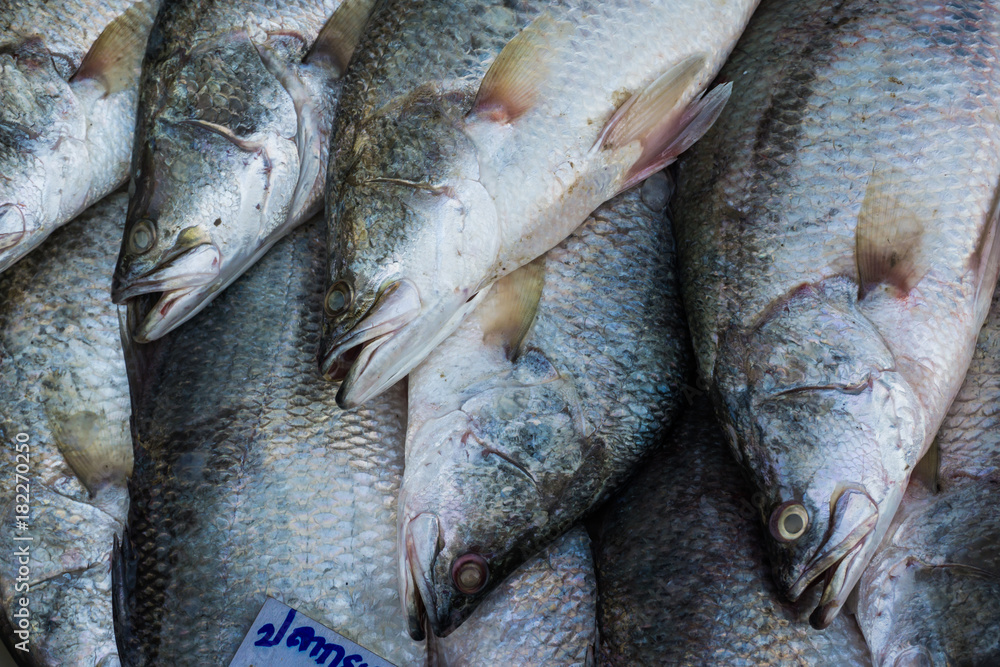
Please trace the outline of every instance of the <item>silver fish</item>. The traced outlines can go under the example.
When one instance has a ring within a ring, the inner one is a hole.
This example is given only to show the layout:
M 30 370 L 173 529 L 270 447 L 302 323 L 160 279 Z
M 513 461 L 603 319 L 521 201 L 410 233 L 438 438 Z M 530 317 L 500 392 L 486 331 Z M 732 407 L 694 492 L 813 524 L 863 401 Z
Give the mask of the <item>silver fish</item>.
M 1 0 L 0 5 L 0 221 L 0 273 L 40 244 L 50 233 L 122 184 L 126 180 L 135 124 L 140 62 L 160 0 Z
M 112 630 L 110 555 L 114 537 L 121 534 L 128 505 L 126 478 L 132 470 L 132 449 L 128 429 L 129 395 L 119 333 L 117 309 L 107 300 L 106 281 L 115 263 L 114 249 L 121 232 L 127 195 L 118 192 L 94 206 L 73 223 L 56 232 L 31 255 L 0 276 L 0 437 L 3 441 L 4 484 L 0 485 L 0 554 L 0 591 L 2 595 L 4 640 L 26 665 L 87 666 L 117 664 L 117 651 Z M 17 528 L 19 517 L 27 515 L 27 529 Z M 24 618 L 27 633 L 13 634 Z
M 428 642 L 429 658 L 430 667 L 450 667 L 492 665 L 596 666 L 596 608 L 597 594 L 589 536 L 582 527 L 576 527 L 520 568 L 490 595 L 467 622 L 446 638 L 430 638 Z
M 317 212 L 322 202 L 330 131 L 343 73 L 373 0 L 290 0 L 277 5 L 269 0 L 182 0 L 168 3 L 156 22 L 144 67 L 126 232 L 114 277 L 112 296 L 117 304 L 144 294 L 157 294 L 158 302 L 132 334 L 138 343 L 156 339 L 195 315 L 291 230 Z
M 890 525 L 914 466 L 928 448 L 964 376 L 996 282 L 1000 255 L 997 226 L 1000 173 L 1000 48 L 1000 6 L 976 0 L 949 4 L 848 2 L 799 3 L 789 0 L 770 3 L 757 15 L 721 74 L 740 89 L 705 139 L 693 149 L 680 167 L 677 230 L 685 300 L 702 384 L 712 387 L 720 417 L 735 453 L 754 482 L 761 520 L 769 526 L 769 551 L 779 589 L 792 600 L 825 575 L 824 594 L 810 621 L 819 628 L 831 623 Z
M 373 18 L 370 32 L 347 79 L 331 157 L 327 213 L 331 259 L 322 370 L 333 379 L 343 379 L 338 400 L 342 406 L 359 405 L 406 375 L 480 303 L 495 280 L 541 255 L 567 237 L 597 206 L 669 163 L 709 127 L 729 96 L 728 84 L 703 95 L 749 18 L 758 0 L 694 2 L 687 0 L 565 0 L 538 2 L 403 0 L 386 3 Z
M 595 562 L 599 584 L 600 664 L 607 666 L 657 666 L 746 665 L 860 667 L 870 664 L 867 647 L 854 619 L 848 613 L 837 618 L 825 632 L 816 632 L 804 622 L 810 611 L 804 599 L 798 606 L 782 601 L 770 577 L 762 534 L 749 501 L 752 492 L 727 450 L 725 440 L 706 398 L 693 398 L 693 403 L 672 433 L 617 498 L 607 504 L 595 523 Z
M 330 386 L 315 373 L 315 348 L 319 335 L 324 248 L 318 221 L 293 232 L 220 297 L 203 316 L 161 339 L 142 346 L 129 339 L 126 349 L 134 401 L 135 470 L 130 483 L 131 504 L 126 535 L 113 561 L 115 624 L 123 665 L 222 665 L 232 657 L 267 596 L 275 597 L 399 666 L 417 664 L 425 650 L 406 635 L 395 581 L 395 500 L 402 474 L 405 398 L 402 387 L 360 410 L 342 413 L 336 406 Z M 142 300 L 129 304 L 131 321 L 142 315 Z
M 412 637 L 422 638 L 425 622 L 442 637 L 462 623 L 490 591 L 521 564 L 569 528 L 620 484 L 669 424 L 678 408 L 688 365 L 687 339 L 676 285 L 672 239 L 662 211 L 651 210 L 636 189 L 601 207 L 575 234 L 541 258 L 498 282 L 477 310 L 410 375 L 405 474 L 400 496 L 398 550 L 401 591 Z M 661 174 L 644 185 L 645 198 L 662 207 L 668 180 Z

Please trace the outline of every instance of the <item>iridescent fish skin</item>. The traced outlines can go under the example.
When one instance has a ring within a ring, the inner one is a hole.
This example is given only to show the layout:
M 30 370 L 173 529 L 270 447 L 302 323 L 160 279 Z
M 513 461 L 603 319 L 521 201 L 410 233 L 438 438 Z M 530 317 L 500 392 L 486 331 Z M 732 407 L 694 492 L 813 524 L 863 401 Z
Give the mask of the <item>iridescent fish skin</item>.
M 123 183 L 127 177 L 138 96 L 139 67 L 150 27 L 160 0 L 3 0 L 0 4 L 0 273 L 36 247 L 51 233 Z M 119 40 L 93 52 L 95 44 L 105 32 L 114 32 Z
M 581 526 L 565 534 L 507 578 L 480 606 L 470 619 L 446 638 L 429 638 L 429 667 L 454 667 L 488 665 L 537 665 L 589 667 L 595 666 L 597 637 L 596 614 L 597 593 L 590 538 Z
M 840 610 L 889 526 L 915 464 L 928 448 L 962 381 L 996 281 L 1000 245 L 996 225 L 1000 175 L 1000 70 L 994 64 L 1000 56 L 1000 13 L 996 2 L 969 1 L 945 4 L 848 2 L 801 3 L 771 2 L 757 14 L 722 72 L 739 90 L 708 134 L 681 160 L 676 207 L 682 285 L 702 386 L 710 388 L 735 454 L 755 485 L 760 516 L 769 527 L 769 552 L 779 589 L 792 600 L 825 575 L 824 595 L 810 621 L 822 628 Z
M 138 342 L 153 341 L 195 315 L 265 253 L 274 243 L 318 211 L 323 199 L 329 136 L 348 53 L 328 54 L 319 35 L 338 9 L 366 16 L 374 0 L 291 0 L 277 4 L 269 0 L 182 0 L 168 3 L 158 18 L 144 65 L 134 150 L 127 225 L 111 292 L 117 304 L 144 294 L 156 294 L 158 303 L 132 333 Z M 347 35 L 340 35 L 335 47 L 347 46 Z
M 425 649 L 407 636 L 395 579 L 395 500 L 402 474 L 406 403 L 403 387 L 354 412 L 339 411 L 328 383 L 315 372 L 315 351 L 319 335 L 324 247 L 318 220 L 291 233 L 219 298 L 203 316 L 151 344 L 128 343 L 130 380 L 134 401 L 135 469 L 129 488 L 132 499 L 126 535 L 113 561 L 115 628 L 124 665 L 228 665 L 267 596 L 276 598 L 397 665 L 419 664 Z
M 673 243 L 663 212 L 667 177 L 658 174 L 640 190 L 627 192 L 598 209 L 573 236 L 532 264 L 498 282 L 479 308 L 412 373 L 408 381 L 409 408 L 406 465 L 400 498 L 398 547 L 401 591 L 412 637 L 422 638 L 426 621 L 435 634 L 443 637 L 461 624 L 496 585 L 596 506 L 625 479 L 674 418 L 688 370 L 689 351 L 675 279 Z M 520 316 L 519 292 L 513 288 L 531 270 L 543 276 L 536 318 L 514 357 L 508 322 Z M 482 580 L 475 585 L 461 585 L 456 573 L 463 568 L 475 580 L 477 567 Z M 655 211 L 645 204 L 643 194 L 658 207 Z
M 673 431 L 621 493 L 604 507 L 594 523 L 595 559 L 599 588 L 600 664 L 608 667 L 729 665 L 863 667 L 870 664 L 867 647 L 853 617 L 844 613 L 821 633 L 805 622 L 811 610 L 806 600 L 794 605 L 782 600 L 771 578 L 762 534 L 750 502 L 751 492 L 730 452 L 705 396 L 695 399 Z
M 2 468 L 6 482 L 0 489 L 0 514 L 4 528 L 0 533 L 0 591 L 3 608 L 3 641 L 25 664 L 41 666 L 88 666 L 118 664 L 112 625 L 110 558 L 114 537 L 121 534 L 128 505 L 126 478 L 132 467 L 132 449 L 128 429 L 129 397 L 116 308 L 107 298 L 107 277 L 113 269 L 127 198 L 119 192 L 96 204 L 77 220 L 52 234 L 37 250 L 0 276 L 0 438 L 4 442 Z M 12 647 L 25 639 L 12 633 L 20 619 L 11 616 L 22 609 L 21 598 L 27 598 L 30 623 L 26 653 Z M 22 505 L 28 506 L 27 531 L 15 529 Z M 27 578 L 18 573 L 22 565 L 28 569 Z
M 599 205 L 663 167 L 702 133 L 728 98 L 728 85 L 703 95 L 756 6 L 756 0 L 693 2 L 689 0 L 597 0 L 542 2 L 401 0 L 387 3 L 373 16 L 370 31 L 345 82 L 344 101 L 332 148 L 327 213 L 331 248 L 330 281 L 322 370 L 333 379 L 343 379 L 338 400 L 345 406 L 361 404 L 407 374 L 472 311 L 496 279 L 529 262 L 561 242 Z

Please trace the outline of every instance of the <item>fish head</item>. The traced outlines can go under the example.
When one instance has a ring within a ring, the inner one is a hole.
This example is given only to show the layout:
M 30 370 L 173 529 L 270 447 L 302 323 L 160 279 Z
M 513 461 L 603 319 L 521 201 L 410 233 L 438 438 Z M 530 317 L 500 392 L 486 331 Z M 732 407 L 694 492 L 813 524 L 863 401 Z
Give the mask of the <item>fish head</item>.
M 336 162 L 349 162 L 347 169 L 331 169 L 340 191 L 328 193 L 328 216 L 336 221 L 329 238 L 331 260 L 330 285 L 325 302 L 324 344 L 319 363 L 323 374 L 333 380 L 343 380 L 336 400 L 345 408 L 358 406 L 401 379 L 444 339 L 479 302 L 494 279 L 500 243 L 495 202 L 479 179 L 479 167 L 472 142 L 461 132 L 461 119 L 452 118 L 451 107 L 438 96 L 419 89 L 399 104 L 366 120 L 351 145 L 351 157 L 335 157 Z
M 782 595 L 796 601 L 811 584 L 824 577 L 824 593 L 810 620 L 819 629 L 831 623 L 853 589 L 895 513 L 924 440 L 923 413 L 914 390 L 895 368 L 892 355 L 872 325 L 853 306 L 853 296 L 811 287 L 797 291 L 766 320 L 747 330 L 726 333 L 720 340 L 715 389 L 722 406 L 721 417 L 732 448 L 756 488 L 755 502 L 766 528 L 765 536 L 775 580 Z
M 437 636 L 445 636 L 459 626 L 488 594 L 512 572 L 575 522 L 599 492 L 595 475 L 580 474 L 586 468 L 601 464 L 604 448 L 589 439 L 582 408 L 570 382 L 562 377 L 539 351 L 529 348 L 519 357 L 512 372 L 483 380 L 470 388 L 456 405 L 445 400 L 436 417 L 409 426 L 406 472 L 400 494 L 398 545 L 400 594 L 412 637 L 421 638 L 427 625 Z
M 58 221 L 69 217 L 83 206 L 90 182 L 88 171 L 82 167 L 88 160 L 85 113 L 57 67 L 63 61 L 51 55 L 39 40 L 29 40 L 16 46 L 0 49 L 0 271 L 4 270 L 37 245 L 53 230 Z
M 195 315 L 260 256 L 283 214 L 282 179 L 296 180 L 285 165 L 295 165 L 298 158 L 281 153 L 295 148 L 293 142 L 267 139 L 235 145 L 236 136 L 227 129 L 193 121 L 158 118 L 137 142 L 124 237 L 113 279 L 112 300 L 121 305 L 143 294 L 157 294 L 159 300 L 131 334 L 138 343 L 157 339 Z

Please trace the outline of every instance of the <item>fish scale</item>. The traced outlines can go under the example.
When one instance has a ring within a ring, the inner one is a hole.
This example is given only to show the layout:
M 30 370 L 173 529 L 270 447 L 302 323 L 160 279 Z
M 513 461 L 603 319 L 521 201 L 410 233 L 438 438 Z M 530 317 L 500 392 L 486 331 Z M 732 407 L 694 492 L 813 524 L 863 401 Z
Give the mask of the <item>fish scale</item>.
M 130 486 L 132 501 L 125 546 L 116 561 L 116 627 L 125 664 L 223 664 L 232 656 L 266 597 L 273 596 L 396 664 L 417 664 L 423 647 L 406 637 L 396 592 L 394 560 L 394 499 L 401 477 L 405 400 L 402 388 L 360 411 L 341 412 L 327 384 L 315 375 L 315 346 L 319 333 L 318 311 L 322 246 L 315 223 L 293 233 L 223 295 L 201 317 L 154 343 L 134 346 L 136 467 Z
M 821 627 L 835 615 L 891 522 L 912 469 L 929 446 L 963 378 L 996 281 L 998 245 L 991 235 L 1000 173 L 999 70 L 992 65 L 1000 51 L 995 35 L 1000 19 L 997 3 L 973 1 L 944 4 L 860 2 L 770 3 L 757 14 L 720 75 L 733 81 L 735 94 L 716 124 L 680 165 L 677 227 L 685 300 L 703 387 L 710 387 L 735 453 L 758 488 L 761 517 L 772 525 L 769 550 L 780 589 L 793 599 L 825 571 L 826 591 L 812 621 Z M 807 520 L 799 532 L 780 532 L 787 511 Z

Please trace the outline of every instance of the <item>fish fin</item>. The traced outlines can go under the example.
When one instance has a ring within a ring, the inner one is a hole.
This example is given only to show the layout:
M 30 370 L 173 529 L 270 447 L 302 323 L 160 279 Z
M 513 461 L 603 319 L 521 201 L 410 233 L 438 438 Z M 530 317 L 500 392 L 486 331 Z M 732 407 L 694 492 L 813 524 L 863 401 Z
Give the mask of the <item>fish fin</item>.
M 132 471 L 132 451 L 123 438 L 113 437 L 112 431 L 116 425 L 110 424 L 106 416 L 90 411 L 80 411 L 65 416 L 53 425 L 53 433 L 56 444 L 64 459 L 93 497 L 108 485 L 124 486 Z M 123 431 L 122 425 L 117 425 L 119 431 Z
M 506 44 L 483 78 L 476 96 L 468 115 L 485 118 L 501 124 L 512 123 L 532 107 L 537 97 L 539 84 L 548 74 L 547 46 L 554 34 L 572 28 L 564 22 L 557 22 L 549 14 L 542 14 Z
M 973 255 L 973 261 L 976 274 L 976 315 L 979 320 L 983 320 L 987 316 L 1000 272 L 1000 189 L 998 189 L 990 213 L 988 221 L 981 234 L 975 251 Z
M 927 269 L 921 261 L 921 246 L 924 229 L 923 222 L 907 204 L 907 199 L 898 195 L 907 185 L 904 172 L 893 168 L 880 168 L 876 166 L 870 176 L 857 221 L 855 257 L 858 275 L 859 299 L 863 299 L 876 285 L 885 284 L 893 286 L 903 297 L 920 281 Z
M 129 531 L 126 527 L 121 536 L 115 535 L 111 556 L 111 578 L 112 618 L 118 653 L 123 659 L 124 665 L 136 664 L 134 657 L 141 654 L 141 647 L 138 643 L 132 622 L 131 595 L 135 590 L 137 560 Z M 133 661 L 129 661 L 126 656 L 133 656 Z
M 200 128 L 213 133 L 224 138 L 241 150 L 254 153 L 262 151 L 264 147 L 262 143 L 240 137 L 227 127 L 207 121 L 198 119 L 187 119 L 178 121 L 178 123 Z
M 100 81 L 104 87 L 107 95 L 111 95 L 137 83 L 149 33 L 158 9 L 158 3 L 151 0 L 140 0 L 111 22 L 97 38 L 84 58 L 77 72 L 71 77 L 70 81 L 93 79 Z
M 327 67 L 335 71 L 338 77 L 343 76 L 347 69 L 357 46 L 364 34 L 366 25 L 376 0 L 344 0 L 329 18 L 318 34 L 317 38 L 304 59 L 304 63 Z
M 601 132 L 594 146 L 606 150 L 621 148 L 639 140 L 643 151 L 630 169 L 620 191 L 626 190 L 676 160 L 677 156 L 699 139 L 714 123 L 731 95 L 732 83 L 717 86 L 682 109 L 677 105 L 693 84 L 705 71 L 707 60 L 705 54 L 695 54 L 682 61 L 663 74 L 645 89 L 633 95 L 614 113 Z
M 917 480 L 933 493 L 936 493 L 939 489 L 940 453 L 939 440 L 935 438 L 928 450 L 915 466 L 910 477 L 911 480 Z
M 493 304 L 491 316 L 483 325 L 484 340 L 495 341 L 503 346 L 507 358 L 512 361 L 516 360 L 523 342 L 535 318 L 544 283 L 544 272 L 545 260 L 542 256 L 498 280 L 494 285 Z

